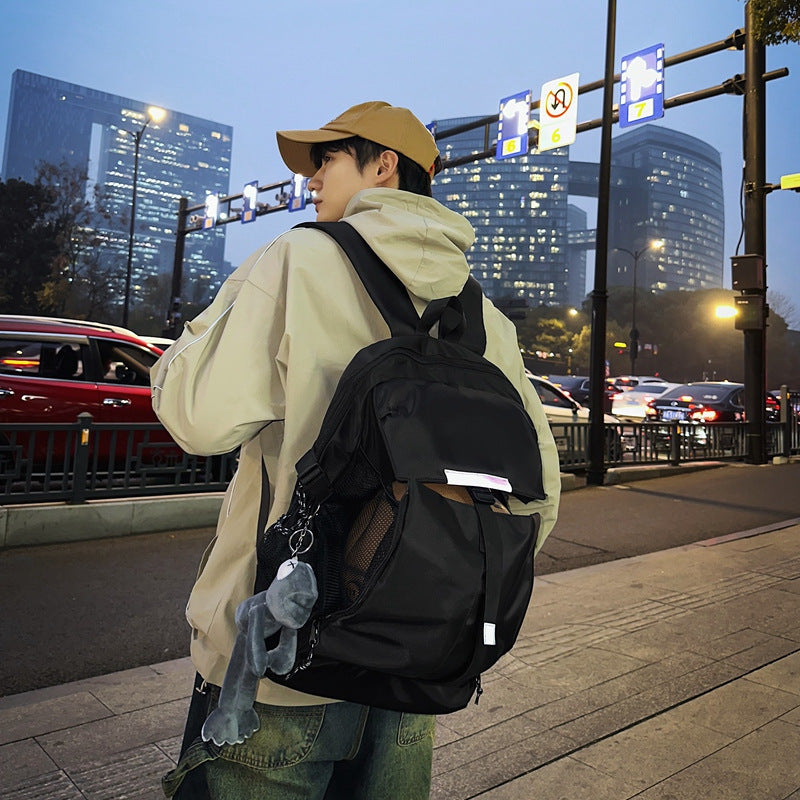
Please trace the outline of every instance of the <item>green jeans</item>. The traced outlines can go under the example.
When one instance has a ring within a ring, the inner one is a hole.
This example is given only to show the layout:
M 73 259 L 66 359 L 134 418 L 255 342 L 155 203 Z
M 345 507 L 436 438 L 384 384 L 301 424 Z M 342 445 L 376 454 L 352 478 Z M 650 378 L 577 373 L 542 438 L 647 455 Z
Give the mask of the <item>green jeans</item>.
M 262 726 L 253 736 L 242 744 L 223 747 L 219 757 L 204 764 L 212 800 L 398 800 L 425 800 L 429 797 L 435 717 L 382 710 L 347 702 L 305 707 L 281 707 L 255 704 Z

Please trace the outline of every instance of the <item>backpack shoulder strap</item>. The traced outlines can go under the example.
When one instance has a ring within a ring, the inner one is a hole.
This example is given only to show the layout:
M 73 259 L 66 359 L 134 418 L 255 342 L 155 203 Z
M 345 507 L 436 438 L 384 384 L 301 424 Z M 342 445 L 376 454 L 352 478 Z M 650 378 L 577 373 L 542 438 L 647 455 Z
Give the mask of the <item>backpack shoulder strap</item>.
M 389 327 L 393 336 L 413 334 L 418 329 L 419 317 L 404 285 L 367 244 L 361 235 L 350 225 L 344 222 L 303 222 L 293 227 L 315 228 L 323 231 L 335 240 L 348 257 L 365 288 Z
M 388 325 L 393 336 L 428 332 L 438 321 L 440 338 L 457 342 L 479 355 L 485 353 L 486 335 L 483 320 L 483 294 L 479 283 L 470 276 L 458 296 L 433 300 L 429 303 L 420 319 L 403 283 L 369 246 L 358 231 L 346 222 L 306 222 L 293 226 L 319 229 L 331 236 L 346 254 L 368 293 Z

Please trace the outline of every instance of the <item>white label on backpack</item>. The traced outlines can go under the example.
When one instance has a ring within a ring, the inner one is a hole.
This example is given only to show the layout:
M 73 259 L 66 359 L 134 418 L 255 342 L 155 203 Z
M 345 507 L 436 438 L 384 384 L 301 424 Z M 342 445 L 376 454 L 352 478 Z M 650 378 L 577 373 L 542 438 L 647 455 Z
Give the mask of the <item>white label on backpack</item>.
M 484 622 L 483 627 L 483 643 L 487 646 L 492 646 L 496 645 L 495 630 L 495 624 L 493 623 Z
M 510 482 L 506 478 L 489 474 L 459 471 L 445 469 L 444 471 L 448 484 L 462 486 L 492 489 L 511 493 L 512 489 Z

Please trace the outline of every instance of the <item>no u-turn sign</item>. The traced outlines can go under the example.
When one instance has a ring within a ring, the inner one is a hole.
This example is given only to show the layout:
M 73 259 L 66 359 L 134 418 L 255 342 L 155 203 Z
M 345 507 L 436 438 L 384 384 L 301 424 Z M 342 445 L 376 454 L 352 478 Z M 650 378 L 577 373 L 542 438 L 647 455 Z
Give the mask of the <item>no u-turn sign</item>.
M 571 144 L 576 138 L 578 87 L 579 72 L 561 78 L 552 80 L 542 85 L 540 100 L 539 141 L 538 148 L 540 152 Z

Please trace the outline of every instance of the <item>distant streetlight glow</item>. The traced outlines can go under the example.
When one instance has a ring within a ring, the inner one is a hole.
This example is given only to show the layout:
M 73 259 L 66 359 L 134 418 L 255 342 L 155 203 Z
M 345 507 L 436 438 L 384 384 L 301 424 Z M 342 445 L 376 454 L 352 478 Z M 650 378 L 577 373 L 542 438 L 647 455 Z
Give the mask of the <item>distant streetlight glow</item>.
M 737 314 L 737 309 L 732 306 L 723 305 L 719 305 L 715 307 L 715 316 L 720 319 L 727 319 L 735 317 Z

